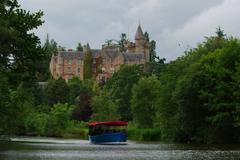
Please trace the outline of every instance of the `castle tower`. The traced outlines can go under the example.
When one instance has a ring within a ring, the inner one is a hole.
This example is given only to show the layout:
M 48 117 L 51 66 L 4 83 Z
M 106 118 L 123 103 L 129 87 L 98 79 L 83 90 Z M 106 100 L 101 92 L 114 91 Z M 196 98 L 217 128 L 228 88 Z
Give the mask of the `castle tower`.
M 137 31 L 135 37 L 135 52 L 138 53 L 144 53 L 145 60 L 148 61 L 150 60 L 150 53 L 149 46 L 150 46 L 149 42 L 146 41 L 142 30 L 140 24 L 137 29 Z
M 136 32 L 135 37 L 136 52 L 136 53 L 143 52 L 144 52 L 144 37 L 143 32 L 140 25 L 139 25 Z

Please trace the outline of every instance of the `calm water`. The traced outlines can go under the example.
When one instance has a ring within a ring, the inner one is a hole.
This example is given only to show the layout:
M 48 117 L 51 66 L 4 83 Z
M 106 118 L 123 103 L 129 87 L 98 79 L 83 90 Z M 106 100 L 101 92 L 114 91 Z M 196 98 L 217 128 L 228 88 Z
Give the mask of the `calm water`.
M 129 142 L 125 145 L 95 145 L 91 144 L 87 141 L 81 140 L 68 140 L 45 138 L 15 138 L 10 142 L 0 142 L 0 160 L 91 160 L 95 159 L 100 160 L 110 160 L 114 159 L 131 160 L 189 160 L 240 160 L 240 145 L 229 145 L 221 146 L 194 145 L 172 144 L 150 143 L 141 143 Z

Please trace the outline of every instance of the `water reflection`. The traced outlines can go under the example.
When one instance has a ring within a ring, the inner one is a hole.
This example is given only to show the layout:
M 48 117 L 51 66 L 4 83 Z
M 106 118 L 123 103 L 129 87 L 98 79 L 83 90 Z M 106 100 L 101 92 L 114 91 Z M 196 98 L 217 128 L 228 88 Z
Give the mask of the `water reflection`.
M 240 146 L 235 145 L 224 145 L 226 146 L 214 145 L 210 146 L 206 145 L 190 145 L 176 144 L 142 143 L 128 142 L 128 145 L 95 145 L 91 144 L 87 141 L 83 140 L 67 140 L 47 138 L 14 138 L 12 142 L 0 142 L 0 160 L 84 160 L 96 160 L 94 159 L 101 160 L 105 159 L 108 160 L 116 159 L 133 160 L 177 160 L 240 160 Z

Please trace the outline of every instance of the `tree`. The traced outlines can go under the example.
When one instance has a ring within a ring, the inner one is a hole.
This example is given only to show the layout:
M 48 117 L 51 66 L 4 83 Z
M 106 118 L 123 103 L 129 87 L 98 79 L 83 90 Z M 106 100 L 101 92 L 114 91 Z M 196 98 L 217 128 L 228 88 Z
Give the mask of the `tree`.
M 159 96 L 157 104 L 157 117 L 155 125 L 161 128 L 161 133 L 162 139 L 185 142 L 194 141 L 208 143 L 222 143 L 239 141 L 237 137 L 240 131 L 239 126 L 239 102 L 239 76 L 237 76 L 239 73 L 238 65 L 240 60 L 239 51 L 239 40 L 228 38 L 216 36 L 209 37 L 201 44 L 199 44 L 197 48 L 187 51 L 185 56 L 181 57 L 174 61 L 165 65 L 159 78 L 160 82 Z
M 78 97 L 83 90 L 85 90 L 84 87 L 83 83 L 80 79 L 79 77 L 74 77 L 70 79 L 69 79 L 68 83 L 69 89 L 69 103 L 71 104 L 75 104 L 75 101 L 77 97 Z
M 46 92 L 46 96 L 48 101 L 48 104 L 52 106 L 53 105 L 57 103 L 67 103 L 69 99 L 69 88 L 64 79 L 60 78 L 56 80 L 51 80 L 49 81 L 45 91 Z
M 58 47 L 58 51 L 66 51 L 66 47 L 59 45 Z
M 81 43 L 79 42 L 76 49 L 78 51 L 83 51 L 83 47 Z
M 9 81 L 12 85 L 16 87 L 20 81 L 26 81 L 30 82 L 35 80 L 36 76 L 35 75 L 36 71 L 41 71 L 40 63 L 41 63 L 45 56 L 43 51 L 42 51 L 39 38 L 33 33 L 31 31 L 39 27 L 43 22 L 41 19 L 44 13 L 40 11 L 35 13 L 30 13 L 30 12 L 20 8 L 19 3 L 15 0 L 4 0 L 0 2 L 1 7 L 0 14 L 0 72 L 8 73 Z
M 84 53 L 84 69 L 83 73 L 84 71 L 83 75 L 84 79 L 91 79 L 92 77 L 92 53 L 90 49 L 89 44 L 87 44 L 86 49 L 86 51 Z
M 145 41 L 147 42 L 151 41 L 150 40 L 148 32 L 145 32 L 144 35 Z
M 72 113 L 73 107 L 73 106 L 66 104 L 68 103 L 63 104 L 61 103 L 57 103 L 56 105 L 55 103 L 50 112 L 49 119 L 51 119 L 48 123 L 48 129 L 47 131 L 49 136 L 55 135 L 59 136 L 63 133 L 65 128 L 67 127 L 67 123 L 70 119 Z
M 0 73 L 0 100 L 1 98 L 0 105 L 0 125 L 1 123 L 0 130 L 0 134 L 2 134 L 7 131 L 8 125 L 8 116 L 10 112 L 9 109 L 10 93 L 10 91 L 7 80 L 7 77 Z
M 72 114 L 72 118 L 75 120 L 84 121 L 86 122 L 89 121 L 92 114 L 91 101 L 91 97 L 90 92 L 82 92 L 82 94 L 81 92 L 77 98 L 76 97 L 75 103 L 76 107 L 74 109 Z
M 158 59 L 159 59 L 156 55 L 156 50 L 155 52 L 156 48 L 156 41 L 152 40 L 150 42 L 150 62 L 155 62 L 156 57 Z
M 118 42 L 119 47 L 121 52 L 125 52 L 126 50 L 126 45 L 128 41 L 127 36 L 125 33 L 122 33 L 120 36 L 120 40 Z
M 51 59 L 52 55 L 57 53 L 58 51 L 58 47 L 57 42 L 53 39 L 50 40 L 49 34 L 47 34 L 47 37 L 45 42 L 43 46 L 43 48 L 47 55 L 47 60 L 49 61 Z
M 223 30 L 219 27 L 215 30 L 217 30 L 216 32 L 216 36 L 206 37 L 205 36 L 206 40 L 207 41 L 203 42 L 204 46 L 209 52 L 212 51 L 212 52 L 217 49 L 221 49 L 223 46 L 224 48 L 224 46 L 226 42 L 226 36 Z
M 37 75 L 37 80 L 40 81 L 47 81 L 49 79 L 50 75 L 49 65 L 52 55 L 58 54 L 56 53 L 58 52 L 57 41 L 56 43 L 54 39 L 51 39 L 50 41 L 49 34 L 47 34 L 47 37 L 45 42 L 43 46 L 43 52 L 45 53 L 45 57 L 44 60 L 42 60 L 41 64 L 38 64 L 42 66 L 41 67 L 42 71 L 41 72 L 37 72 L 36 77 Z
M 226 37 L 226 33 L 225 35 L 224 30 L 221 29 L 220 26 L 216 29 L 217 31 L 216 30 L 217 37 L 221 38 L 225 38 Z
M 149 48 L 150 52 L 150 62 L 156 62 L 156 59 L 159 59 L 159 57 L 157 57 L 156 52 L 156 41 L 152 40 L 150 40 L 149 35 L 146 31 L 144 34 L 145 43 L 149 43 L 150 44 Z
M 17 87 L 16 91 L 11 91 L 10 95 L 11 97 L 9 104 L 9 112 L 7 116 L 7 122 L 9 127 L 7 131 L 8 133 L 13 134 L 21 134 L 25 133 L 25 129 L 24 120 L 27 115 L 33 111 L 35 98 L 34 98 L 33 94 L 29 88 L 26 88 L 26 84 L 22 83 Z
M 52 120 L 49 119 L 49 115 L 46 113 L 37 112 L 33 112 L 28 114 L 27 115 L 24 120 L 24 125 L 26 129 L 26 133 L 28 134 L 35 135 L 46 135 L 48 122 Z
M 156 112 L 157 108 L 158 92 L 160 88 L 160 83 L 157 79 L 156 77 L 152 76 L 153 77 L 143 78 L 141 79 L 133 86 L 132 91 L 132 95 L 131 104 L 133 119 L 137 126 L 141 128 L 149 128 L 153 127 Z
M 115 121 L 120 119 L 120 117 L 117 105 L 116 104 L 111 98 L 111 97 L 110 93 L 106 90 L 104 90 L 98 95 L 94 96 L 91 102 L 91 105 L 93 109 L 93 113 L 91 119 L 95 121 Z
M 88 79 L 81 82 L 81 87 L 79 86 L 78 94 L 75 98 L 75 107 L 73 110 L 72 115 L 72 119 L 82 121 L 89 121 L 90 118 L 92 114 L 92 109 L 91 102 L 92 98 L 95 94 L 96 90 L 96 82 L 90 79 Z M 76 78 L 74 83 L 77 83 L 78 81 Z M 73 83 L 72 81 L 71 79 L 71 83 Z M 77 88 L 77 87 L 78 86 L 74 87 Z
M 134 84 L 138 82 L 138 81 L 142 75 L 143 70 L 143 66 L 141 65 L 136 65 L 128 66 L 130 65 L 125 65 L 121 67 L 119 71 L 115 72 L 112 77 L 108 80 L 105 86 L 106 89 L 110 92 L 111 98 L 116 104 L 118 106 L 118 110 L 120 114 L 121 120 L 123 120 L 127 121 L 132 120 L 131 109 L 130 105 L 130 101 L 132 94 L 131 95 L 131 90 Z
M 106 40 L 104 46 L 110 47 L 110 46 L 114 45 L 113 40 Z
M 162 73 L 162 72 L 165 67 L 166 66 L 164 62 L 165 62 L 166 59 L 162 58 L 164 59 L 159 59 L 158 61 L 152 62 L 146 62 L 144 65 L 144 70 L 143 72 L 145 76 L 149 76 L 154 75 L 158 77 L 160 77 Z
M 208 114 L 205 114 L 207 126 L 212 126 L 208 130 L 208 136 L 206 141 L 219 142 L 217 143 L 234 142 L 237 140 L 236 135 L 240 130 L 238 125 L 239 121 L 237 120 L 240 115 L 238 110 L 239 102 L 239 80 L 235 77 L 239 72 L 238 67 L 239 69 L 240 55 L 239 57 L 240 46 L 239 41 L 235 39 L 226 39 L 224 45 L 221 50 L 216 50 L 210 54 L 203 57 L 200 62 L 201 64 L 201 72 L 198 74 L 203 78 L 198 80 L 198 83 L 203 84 L 199 91 L 199 98 L 203 103 L 205 108 L 208 112 Z M 208 83 L 202 83 L 205 79 Z

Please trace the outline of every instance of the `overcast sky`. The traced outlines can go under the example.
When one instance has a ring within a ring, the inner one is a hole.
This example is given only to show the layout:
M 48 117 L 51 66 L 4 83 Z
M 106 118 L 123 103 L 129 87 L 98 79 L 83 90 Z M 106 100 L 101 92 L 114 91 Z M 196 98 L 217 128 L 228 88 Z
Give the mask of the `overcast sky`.
M 49 33 L 51 38 L 53 38 L 59 45 L 64 46 L 68 49 L 70 48 L 75 49 L 78 42 L 86 43 L 89 42 L 91 48 L 99 49 L 104 42 L 109 39 L 119 39 L 120 33 L 127 33 L 130 40 L 133 40 L 139 21 L 140 21 L 143 31 L 147 31 L 150 35 L 151 39 L 156 40 L 157 44 L 157 51 L 159 56 L 171 60 L 175 59 L 183 54 L 184 50 L 195 47 L 200 42 L 204 40 L 204 36 L 209 36 L 215 34 L 216 27 L 221 26 L 227 34 L 236 37 L 240 37 L 240 0 L 157 0 L 18 0 L 23 8 L 32 11 L 42 10 L 45 13 L 43 19 L 45 22 L 36 32 L 43 42 L 46 38 L 46 34 Z

